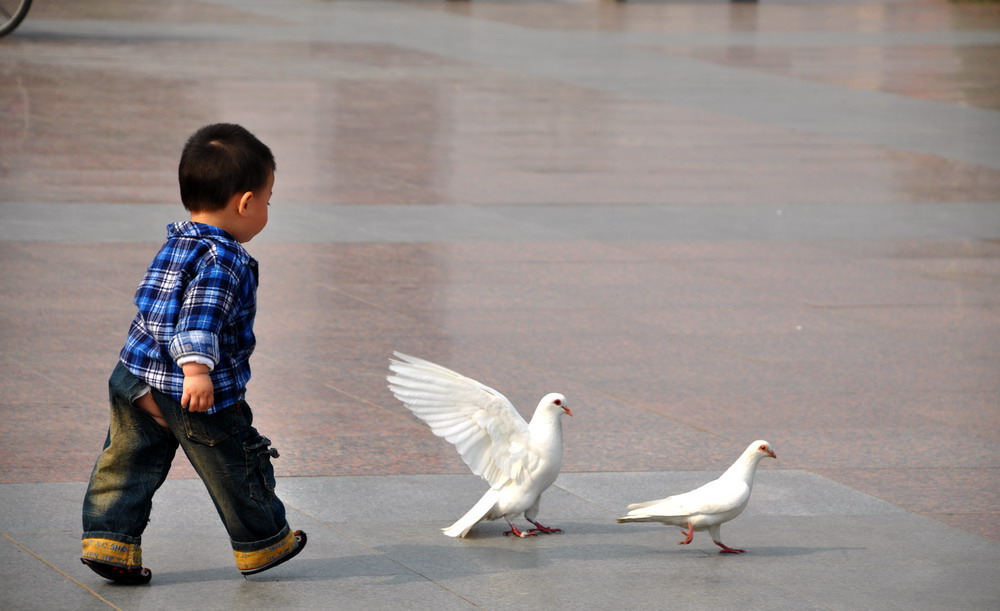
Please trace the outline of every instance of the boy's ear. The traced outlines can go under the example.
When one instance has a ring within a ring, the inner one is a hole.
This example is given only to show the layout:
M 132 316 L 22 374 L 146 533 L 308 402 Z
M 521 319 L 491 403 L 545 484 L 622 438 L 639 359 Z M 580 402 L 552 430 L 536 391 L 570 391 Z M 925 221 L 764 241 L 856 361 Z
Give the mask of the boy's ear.
M 241 196 L 237 205 L 237 211 L 240 216 L 248 216 L 249 212 L 249 206 L 254 196 L 253 192 L 247 191 Z

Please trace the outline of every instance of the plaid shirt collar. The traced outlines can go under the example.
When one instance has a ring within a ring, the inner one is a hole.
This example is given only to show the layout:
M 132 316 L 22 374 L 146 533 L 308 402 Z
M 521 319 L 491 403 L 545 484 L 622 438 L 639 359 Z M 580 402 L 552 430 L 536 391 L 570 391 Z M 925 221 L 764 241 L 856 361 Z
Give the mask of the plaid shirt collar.
M 215 239 L 227 243 L 228 246 L 235 249 L 242 256 L 248 258 L 252 258 L 235 238 L 231 234 L 220 228 L 212 225 L 191 221 L 180 221 L 167 225 L 167 232 L 168 238 L 175 237 L 184 237 L 208 239 Z

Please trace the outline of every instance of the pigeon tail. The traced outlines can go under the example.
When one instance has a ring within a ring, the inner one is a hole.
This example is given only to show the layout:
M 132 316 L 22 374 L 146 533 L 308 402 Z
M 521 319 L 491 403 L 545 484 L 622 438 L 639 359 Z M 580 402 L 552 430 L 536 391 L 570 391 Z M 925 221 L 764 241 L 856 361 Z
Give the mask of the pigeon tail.
M 617 518 L 616 523 L 642 522 L 662 522 L 663 518 L 656 516 L 652 516 L 637 514 L 639 515 L 629 515 Z
M 442 532 L 449 537 L 455 537 L 464 538 L 472 527 L 485 519 L 489 519 L 489 515 L 497 505 L 500 495 L 498 490 L 489 489 L 481 498 L 465 515 L 449 527 L 442 529 Z

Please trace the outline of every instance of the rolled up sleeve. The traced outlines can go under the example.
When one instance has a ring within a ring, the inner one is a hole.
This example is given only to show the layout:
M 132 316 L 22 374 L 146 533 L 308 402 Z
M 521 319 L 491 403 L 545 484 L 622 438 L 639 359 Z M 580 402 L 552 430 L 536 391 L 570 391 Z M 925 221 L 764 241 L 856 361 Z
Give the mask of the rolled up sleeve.
M 204 331 L 193 330 L 176 334 L 169 344 L 169 354 L 179 366 L 191 362 L 195 362 L 207 365 L 211 371 L 220 360 L 220 354 L 218 336 L 212 333 Z

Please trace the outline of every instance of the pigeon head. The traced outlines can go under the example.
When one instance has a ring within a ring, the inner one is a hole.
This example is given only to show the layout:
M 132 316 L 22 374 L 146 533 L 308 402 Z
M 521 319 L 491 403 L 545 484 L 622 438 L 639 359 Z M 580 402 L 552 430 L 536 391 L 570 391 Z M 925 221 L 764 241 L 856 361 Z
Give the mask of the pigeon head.
M 777 458 L 775 453 L 768 442 L 763 440 L 759 440 L 754 442 L 751 446 L 756 446 L 756 451 L 762 454 L 761 459 L 765 456 L 769 456 L 772 458 Z
M 544 408 L 550 411 L 558 413 L 560 410 L 570 416 L 573 415 L 571 410 L 566 406 L 566 401 L 564 395 L 557 393 L 549 393 L 542 398 L 537 409 L 541 409 Z
M 727 470 L 721 478 L 735 477 L 745 481 L 748 485 L 752 485 L 752 481 L 754 473 L 759 463 L 763 458 L 768 457 L 776 458 L 776 455 L 772 449 L 770 443 L 764 440 L 757 440 L 750 444 L 736 461 Z

